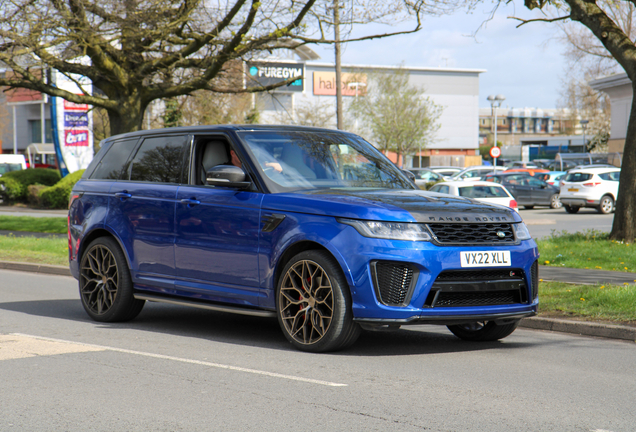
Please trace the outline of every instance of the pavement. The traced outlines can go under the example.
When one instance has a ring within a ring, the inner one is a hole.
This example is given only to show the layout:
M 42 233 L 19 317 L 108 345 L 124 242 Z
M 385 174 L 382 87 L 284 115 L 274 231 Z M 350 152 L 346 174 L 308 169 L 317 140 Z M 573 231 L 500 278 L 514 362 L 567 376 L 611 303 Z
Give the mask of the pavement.
M 572 319 L 562 319 L 539 317 L 532 317 L 521 320 L 520 327 L 597 337 L 625 340 L 636 342 L 636 327 L 617 325 L 600 322 L 581 321 Z M 636 273 L 632 273 L 587 269 L 577 269 L 561 267 L 551 267 L 539 265 L 539 277 L 541 281 L 556 281 L 580 285 L 593 284 L 610 284 L 619 285 L 636 283 Z M 0 269 L 66 276 L 71 276 L 69 268 L 65 266 L 0 261 Z M 44 217 L 67 217 L 67 210 L 44 210 L 16 207 L 0 206 L 0 215 Z M 0 231 L 0 235 L 31 236 L 53 236 L 66 237 L 66 234 L 52 234 Z

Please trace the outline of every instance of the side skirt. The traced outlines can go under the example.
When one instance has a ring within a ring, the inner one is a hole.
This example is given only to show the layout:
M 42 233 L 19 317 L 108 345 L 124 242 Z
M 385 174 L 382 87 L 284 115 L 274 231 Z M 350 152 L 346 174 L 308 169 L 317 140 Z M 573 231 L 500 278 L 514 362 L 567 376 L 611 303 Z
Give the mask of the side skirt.
M 134 295 L 135 299 L 151 301 L 172 304 L 192 307 L 209 310 L 245 315 L 261 317 L 276 317 L 276 313 L 272 311 L 236 307 L 206 303 L 192 301 L 145 294 L 135 293 Z

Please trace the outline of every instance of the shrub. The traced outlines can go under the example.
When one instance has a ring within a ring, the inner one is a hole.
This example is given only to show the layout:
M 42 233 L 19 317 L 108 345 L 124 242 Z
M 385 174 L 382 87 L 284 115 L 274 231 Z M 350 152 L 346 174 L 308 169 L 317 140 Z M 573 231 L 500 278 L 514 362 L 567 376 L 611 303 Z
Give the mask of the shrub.
M 85 170 L 79 170 L 65 177 L 53 186 L 48 187 L 40 192 L 39 197 L 43 206 L 49 208 L 58 208 L 63 209 L 68 207 L 70 194 L 75 184 L 81 177 L 84 171 Z
M 0 178 L 0 194 L 5 201 L 12 202 L 19 202 L 26 203 L 28 198 L 28 186 L 38 184 L 49 186 L 55 185 L 60 179 L 60 175 L 57 170 L 49 169 L 25 169 L 27 170 L 12 171 L 5 174 Z
M 40 199 L 39 194 L 42 190 L 47 188 L 48 186 L 38 184 L 34 185 L 31 185 L 27 187 L 28 192 L 27 197 L 28 204 L 33 207 L 41 207 L 42 204 Z

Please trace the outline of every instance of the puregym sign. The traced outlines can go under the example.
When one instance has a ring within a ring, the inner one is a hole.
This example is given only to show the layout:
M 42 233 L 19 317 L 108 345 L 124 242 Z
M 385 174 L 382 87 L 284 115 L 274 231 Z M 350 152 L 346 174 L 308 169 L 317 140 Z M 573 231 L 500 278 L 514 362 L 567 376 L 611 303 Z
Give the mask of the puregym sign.
M 246 62 L 246 84 L 247 88 L 262 87 L 281 83 L 293 78 L 299 78 L 290 83 L 277 88 L 273 91 L 286 92 L 302 92 L 304 89 L 304 64 L 294 63 L 270 62 Z

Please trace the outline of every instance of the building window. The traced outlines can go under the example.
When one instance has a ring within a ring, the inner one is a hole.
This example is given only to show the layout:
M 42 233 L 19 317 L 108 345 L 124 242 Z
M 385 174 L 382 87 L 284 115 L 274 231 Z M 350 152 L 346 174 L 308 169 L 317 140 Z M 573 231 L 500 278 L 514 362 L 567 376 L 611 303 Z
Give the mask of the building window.
M 28 120 L 31 139 L 30 143 L 42 143 L 41 134 L 41 120 Z M 45 143 L 53 143 L 52 124 L 50 120 L 45 120 Z

